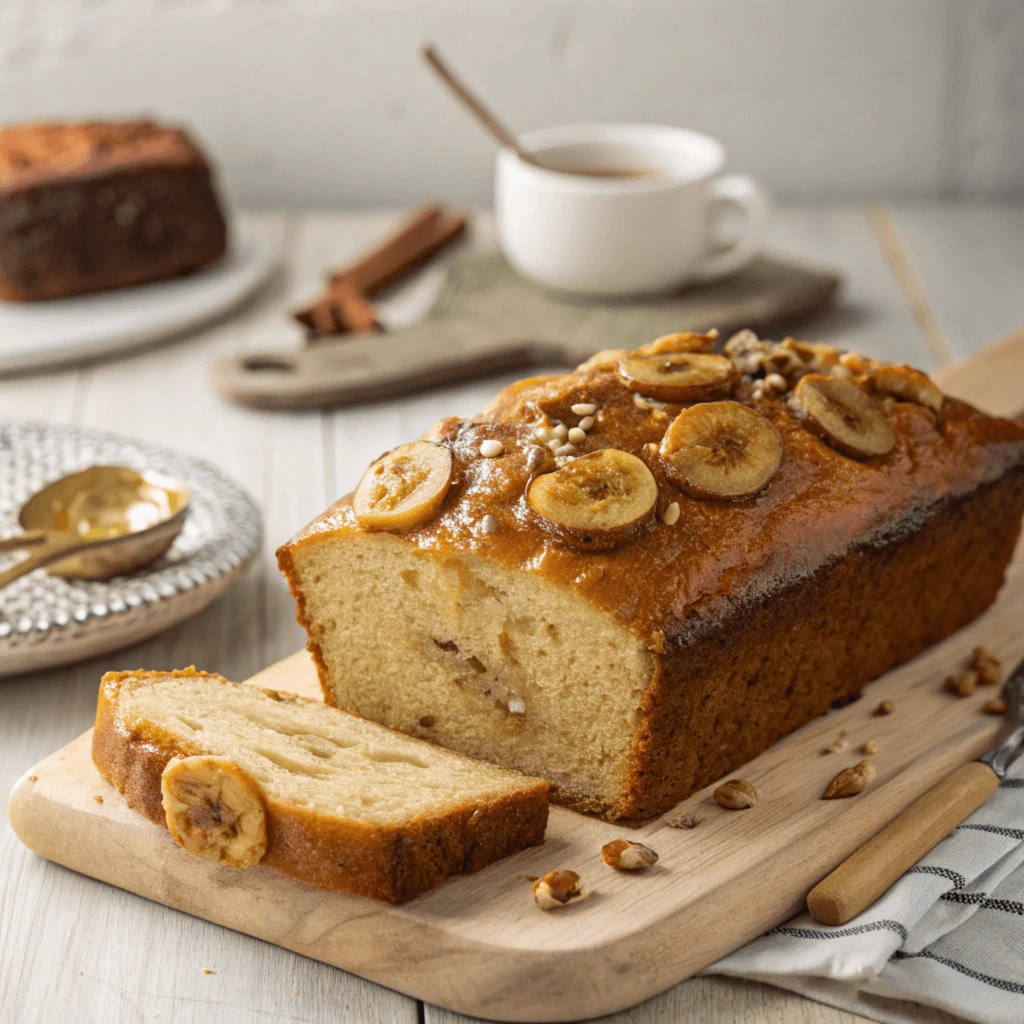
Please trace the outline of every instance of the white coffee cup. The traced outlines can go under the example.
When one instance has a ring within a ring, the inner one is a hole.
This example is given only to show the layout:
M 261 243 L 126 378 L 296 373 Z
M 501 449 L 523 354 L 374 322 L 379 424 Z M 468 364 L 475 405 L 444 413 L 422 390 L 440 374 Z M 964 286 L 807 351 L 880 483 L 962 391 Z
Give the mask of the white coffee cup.
M 536 166 L 519 159 L 511 148 L 500 151 L 497 158 L 495 189 L 497 229 L 500 245 L 513 267 L 526 278 L 552 289 L 591 295 L 620 296 L 668 292 L 690 283 L 713 280 L 743 268 L 760 250 L 768 228 L 771 203 L 753 178 L 743 175 L 718 176 L 726 160 L 723 146 L 708 136 L 676 127 L 632 124 L 583 124 L 549 128 L 521 136 L 521 147 L 550 166 L 564 170 L 587 170 L 603 174 L 569 174 Z M 745 222 L 739 237 L 726 246 L 721 243 L 722 223 L 729 209 L 740 210 Z M 643 172 L 630 175 L 610 174 L 622 170 Z

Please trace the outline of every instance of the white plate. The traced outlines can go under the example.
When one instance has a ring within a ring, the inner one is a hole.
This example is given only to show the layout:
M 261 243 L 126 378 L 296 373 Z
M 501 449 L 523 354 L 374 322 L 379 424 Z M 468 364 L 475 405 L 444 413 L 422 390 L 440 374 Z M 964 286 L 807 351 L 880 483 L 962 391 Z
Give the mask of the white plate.
M 0 374 L 78 362 L 138 347 L 193 328 L 219 317 L 246 299 L 265 281 L 277 265 L 281 246 L 277 237 L 242 218 L 235 218 L 228 253 L 214 264 L 193 274 L 147 285 L 69 298 L 28 303 L 0 302 Z

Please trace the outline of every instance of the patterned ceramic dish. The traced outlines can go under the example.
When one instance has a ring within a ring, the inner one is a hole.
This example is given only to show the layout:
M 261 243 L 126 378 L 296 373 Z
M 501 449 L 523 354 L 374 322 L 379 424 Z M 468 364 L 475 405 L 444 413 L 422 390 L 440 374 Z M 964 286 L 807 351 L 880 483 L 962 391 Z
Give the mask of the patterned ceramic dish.
M 14 422 L 0 425 L 0 536 L 18 533 L 17 510 L 33 493 L 59 477 L 92 465 L 123 465 L 139 471 L 154 470 L 183 481 L 191 492 L 190 510 L 183 529 L 168 552 L 145 570 L 104 582 L 66 579 L 37 570 L 0 590 L 0 677 L 77 661 L 132 645 L 177 623 L 201 610 L 249 567 L 261 544 L 261 518 L 257 507 L 245 491 L 212 466 L 196 458 L 147 443 L 105 433 L 68 426 Z M 0 568 L 11 564 L 18 556 L 0 555 Z

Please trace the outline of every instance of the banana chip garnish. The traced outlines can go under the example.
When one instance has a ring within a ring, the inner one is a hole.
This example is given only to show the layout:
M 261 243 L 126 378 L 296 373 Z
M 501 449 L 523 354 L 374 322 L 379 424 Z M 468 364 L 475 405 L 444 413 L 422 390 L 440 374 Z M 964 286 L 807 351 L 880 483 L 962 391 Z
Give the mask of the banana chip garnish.
M 266 813 L 261 789 L 254 779 L 229 758 L 207 755 L 174 758 L 166 765 L 161 778 L 162 800 L 168 827 L 175 840 L 189 852 L 231 867 L 249 867 L 259 863 L 267 849 Z
M 683 402 L 696 401 L 725 396 L 730 392 L 737 378 L 736 372 L 730 359 L 714 354 L 699 352 L 667 352 L 658 354 L 627 356 L 618 362 L 618 372 L 626 387 L 635 392 L 664 401 Z
M 801 378 L 794 391 L 794 398 L 805 416 L 804 424 L 829 444 L 847 455 L 858 458 L 885 455 L 895 447 L 895 437 L 885 417 L 874 401 L 859 387 L 846 379 L 815 374 L 810 374 Z
M 432 518 L 438 511 L 449 489 L 454 465 L 450 449 L 429 441 L 419 440 L 395 448 L 369 467 L 358 484 L 353 497 L 353 510 L 360 525 L 371 530 L 400 530 L 412 528 Z
M 878 367 L 871 372 L 871 379 L 875 388 L 884 393 L 925 406 L 937 414 L 941 412 L 944 400 L 943 394 L 926 374 L 909 366 L 896 364 Z
M 751 409 L 734 401 L 720 401 L 696 405 L 683 410 L 671 424 L 662 441 L 659 451 L 668 477 L 685 492 L 699 498 L 728 499 L 740 498 L 756 493 L 767 484 L 779 468 L 783 452 L 783 443 L 777 430 L 767 419 Z
M 622 542 L 651 520 L 657 501 L 657 484 L 648 466 L 638 457 L 616 449 L 603 449 L 570 461 L 560 469 L 535 478 L 527 491 L 527 502 L 541 526 L 568 545 L 584 551 L 604 550 Z

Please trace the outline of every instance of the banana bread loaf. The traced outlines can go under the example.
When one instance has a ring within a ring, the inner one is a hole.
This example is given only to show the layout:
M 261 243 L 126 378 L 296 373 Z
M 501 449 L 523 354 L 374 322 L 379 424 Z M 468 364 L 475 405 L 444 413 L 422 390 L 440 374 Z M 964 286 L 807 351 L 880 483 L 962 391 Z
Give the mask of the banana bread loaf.
M 188 273 L 222 256 L 226 246 L 225 223 L 204 156 L 185 132 L 146 121 L 134 122 L 34 123 L 0 129 L 0 299 L 25 301 L 48 299 L 135 285 Z
M 548 810 L 546 783 L 452 753 L 294 694 L 231 683 L 221 677 L 189 669 L 167 673 L 138 671 L 107 674 L 100 686 L 91 755 L 101 775 L 126 797 L 128 804 L 158 824 L 166 824 L 177 841 L 190 852 L 232 868 L 263 865 L 313 885 L 403 903 L 455 873 L 474 870 L 543 840 Z
M 388 453 L 370 467 L 358 486 L 278 551 L 329 702 L 422 738 L 550 780 L 556 801 L 612 819 L 653 816 L 754 757 L 780 738 L 979 615 L 996 597 L 1018 535 L 1024 503 L 1024 428 L 943 396 L 924 373 L 789 339 L 771 344 L 744 330 L 714 353 L 715 335 L 672 335 L 639 350 L 602 352 L 569 375 L 527 379 L 504 389 L 475 420 L 443 420 L 422 439 Z

